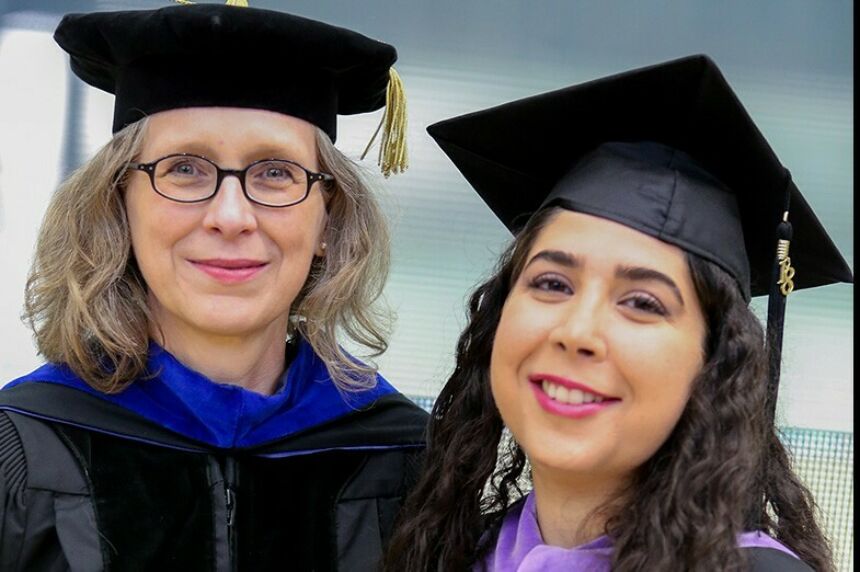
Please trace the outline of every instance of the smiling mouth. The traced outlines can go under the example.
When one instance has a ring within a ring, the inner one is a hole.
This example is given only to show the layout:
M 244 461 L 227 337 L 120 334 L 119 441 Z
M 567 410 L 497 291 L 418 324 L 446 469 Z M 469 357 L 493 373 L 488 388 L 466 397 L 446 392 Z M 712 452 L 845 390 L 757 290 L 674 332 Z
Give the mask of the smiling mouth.
M 191 260 L 192 263 L 211 267 L 227 269 L 244 269 L 264 266 L 266 262 L 249 259 L 201 259 L 199 260 Z
M 577 419 L 594 415 L 610 406 L 621 402 L 621 399 L 600 393 L 581 383 L 568 379 L 550 374 L 534 374 L 529 376 L 529 381 L 540 406 L 549 413 Z
M 221 282 L 230 284 L 249 280 L 255 276 L 267 266 L 269 262 L 264 262 L 256 260 L 242 259 L 207 259 L 205 260 L 188 260 L 191 264 L 211 277 Z
M 570 389 L 564 386 L 545 380 L 541 381 L 541 388 L 551 399 L 560 403 L 567 404 L 601 403 L 605 401 L 610 401 L 614 398 L 607 398 L 579 389 Z

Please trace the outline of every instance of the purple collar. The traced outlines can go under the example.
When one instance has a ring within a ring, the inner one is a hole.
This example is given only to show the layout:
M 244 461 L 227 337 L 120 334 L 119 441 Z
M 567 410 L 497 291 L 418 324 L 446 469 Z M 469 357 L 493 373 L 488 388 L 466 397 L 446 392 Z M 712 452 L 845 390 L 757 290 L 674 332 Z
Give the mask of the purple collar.
M 535 497 L 532 491 L 525 500 L 508 513 L 504 519 L 496 545 L 485 560 L 487 572 L 542 572 L 550 570 L 585 570 L 597 572 L 610 572 L 613 545 L 607 536 L 602 536 L 588 543 L 569 549 L 544 544 L 536 517 Z M 738 543 L 741 548 L 759 547 L 776 549 L 796 557 L 788 548 L 769 536 L 761 532 L 748 532 L 739 535 Z M 475 571 L 481 570 L 481 566 L 476 566 Z

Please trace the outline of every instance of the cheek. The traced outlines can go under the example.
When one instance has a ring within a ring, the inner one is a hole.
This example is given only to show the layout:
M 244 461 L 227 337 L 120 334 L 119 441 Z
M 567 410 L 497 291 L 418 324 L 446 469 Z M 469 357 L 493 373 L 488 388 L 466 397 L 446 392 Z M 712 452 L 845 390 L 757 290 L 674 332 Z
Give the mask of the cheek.
M 136 261 L 145 279 L 148 284 L 158 283 L 160 277 L 169 277 L 174 275 L 171 259 L 175 245 L 189 232 L 189 223 L 183 213 L 160 208 L 146 195 L 141 195 L 141 189 L 130 188 L 127 192 L 126 212 L 132 249 Z
M 510 376 L 527 350 L 527 334 L 523 332 L 518 305 L 515 299 L 509 298 L 504 305 L 494 336 L 491 354 L 491 373 L 497 372 L 500 377 Z
M 131 244 L 134 255 L 142 271 L 146 271 L 150 259 L 157 249 L 153 243 L 158 240 L 158 234 L 152 232 L 154 223 L 151 209 L 147 209 L 140 197 L 141 190 L 131 186 L 126 192 L 126 211 Z
M 516 374 L 511 365 L 513 354 L 516 350 L 513 343 L 515 339 L 510 335 L 511 328 L 504 308 L 495 333 L 491 353 L 489 377 L 493 397 L 504 416 L 505 392 L 511 388 L 507 387 L 513 384 L 512 379 Z
M 268 238 L 269 248 L 276 252 L 275 256 L 280 260 L 279 279 L 281 289 L 294 290 L 301 287 L 307 279 L 310 268 L 315 256 L 321 254 L 319 246 L 321 241 L 326 222 L 325 212 L 321 208 L 299 213 L 290 213 L 290 217 L 273 216 L 269 219 L 261 220 L 261 227 Z M 281 213 L 274 212 L 267 214 L 277 215 Z
M 643 436 L 650 435 L 649 440 L 654 441 L 647 447 L 653 453 L 663 443 L 677 423 L 687 403 L 694 381 L 702 368 L 702 358 L 698 347 L 688 339 L 674 342 L 664 340 L 663 345 L 643 342 L 639 344 L 640 351 L 624 362 L 627 369 L 634 401 L 639 404 L 638 413 L 634 418 L 634 423 L 639 426 Z
M 528 311 L 522 299 L 514 294 L 505 303 L 494 337 L 491 354 L 490 367 L 490 383 L 493 397 L 505 423 L 514 430 L 519 427 L 519 420 L 523 403 L 523 392 L 529 387 L 524 382 L 525 372 L 536 351 L 540 348 L 544 333 L 536 324 L 541 321 L 537 319 L 538 314 Z

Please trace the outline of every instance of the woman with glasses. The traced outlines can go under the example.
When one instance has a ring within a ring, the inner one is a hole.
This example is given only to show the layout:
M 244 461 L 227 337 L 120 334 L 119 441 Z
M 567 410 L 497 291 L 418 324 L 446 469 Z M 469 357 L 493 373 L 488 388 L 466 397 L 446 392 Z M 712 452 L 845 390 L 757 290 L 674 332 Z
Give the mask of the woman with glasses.
M 26 293 L 26 315 L 47 365 L 6 385 L 0 397 L 0 570 L 373 570 L 409 483 L 414 456 L 420 452 L 426 416 L 367 365 L 343 350 L 339 335 L 374 354 L 385 350 L 385 316 L 374 307 L 387 273 L 388 247 L 384 217 L 357 167 L 334 147 L 337 115 L 370 112 L 386 104 L 385 171 L 398 171 L 406 165 L 398 142 L 403 124 L 394 48 L 351 31 L 282 13 L 237 6 L 191 5 L 152 10 L 66 15 L 54 37 L 70 55 L 72 70 L 85 82 L 116 95 L 113 138 L 59 187 L 49 206 L 40 234 Z
M 705 56 L 694 56 L 555 91 L 437 123 L 427 129 L 502 222 L 517 235 L 492 276 L 471 296 L 468 324 L 459 341 L 456 367 L 431 412 L 425 472 L 406 502 L 387 557 L 387 570 L 590 571 L 832 571 L 830 551 L 816 518 L 813 499 L 794 473 L 773 424 L 785 297 L 795 289 L 853 280 L 850 269 L 715 65 Z M 769 295 L 767 335 L 749 307 L 750 296 Z

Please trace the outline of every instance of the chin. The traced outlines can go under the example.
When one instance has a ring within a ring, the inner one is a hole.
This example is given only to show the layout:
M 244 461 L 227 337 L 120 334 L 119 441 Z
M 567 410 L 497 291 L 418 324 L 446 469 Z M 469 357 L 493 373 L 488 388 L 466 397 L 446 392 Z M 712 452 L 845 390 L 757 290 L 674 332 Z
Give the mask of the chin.
M 606 468 L 601 466 L 602 464 L 591 459 L 581 453 L 566 455 L 542 451 L 535 454 L 530 454 L 526 452 L 530 462 L 534 467 L 539 467 L 556 472 L 569 473 L 571 476 L 579 474 L 594 474 Z
M 268 311 L 259 304 L 252 301 L 230 300 L 219 300 L 218 303 L 210 304 L 196 312 L 189 312 L 188 322 L 194 325 L 196 329 L 218 336 L 239 336 L 252 334 L 268 327 L 281 316 L 287 313 L 289 309 L 281 311 Z
M 580 443 L 576 446 L 571 447 L 569 442 L 565 443 L 561 441 L 546 440 L 539 443 L 527 444 L 521 444 L 531 464 L 555 472 L 562 472 L 574 475 L 605 473 L 613 465 L 611 452 L 596 444 Z

